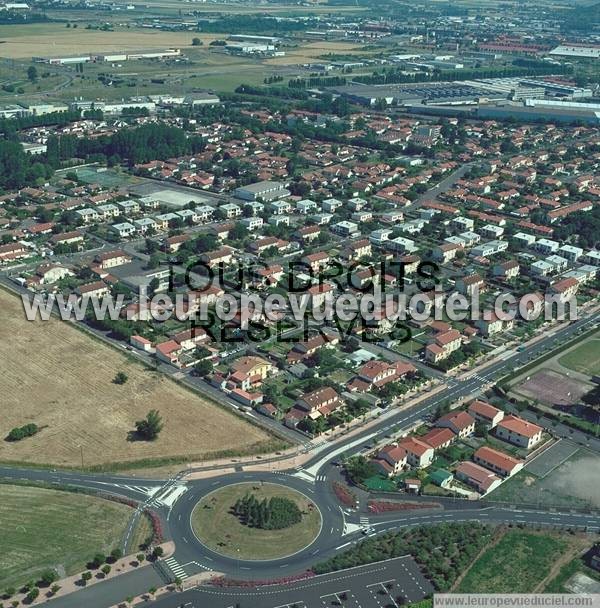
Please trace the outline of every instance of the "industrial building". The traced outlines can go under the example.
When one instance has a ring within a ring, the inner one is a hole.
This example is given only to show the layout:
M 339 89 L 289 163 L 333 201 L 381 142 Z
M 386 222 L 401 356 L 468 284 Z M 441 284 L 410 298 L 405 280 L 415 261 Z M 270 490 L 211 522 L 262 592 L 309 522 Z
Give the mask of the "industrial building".
M 474 104 L 481 98 L 496 100 L 506 99 L 506 94 L 502 92 L 496 92 L 481 86 L 476 87 L 471 84 L 449 82 L 443 83 L 404 84 L 392 85 L 365 85 L 355 84 L 332 88 L 335 92 L 348 98 L 352 101 L 364 105 L 371 106 L 382 99 L 389 105 L 393 103 L 400 105 L 407 105 L 423 103 L 428 105 L 441 104 Z
M 102 54 L 89 54 L 76 56 L 62 57 L 33 57 L 32 60 L 38 63 L 45 63 L 53 65 L 69 65 L 95 62 L 99 63 L 110 62 L 118 62 L 131 60 L 148 59 L 163 59 L 182 56 L 181 49 L 166 49 L 164 50 L 151 50 L 140 52 L 129 52 L 127 51 Z
M 574 102 L 548 101 L 544 104 L 539 103 L 546 100 L 527 100 L 523 103 L 513 103 L 506 101 L 502 103 L 478 104 L 474 106 L 455 106 L 445 105 L 433 106 L 414 104 L 406 107 L 409 113 L 424 114 L 438 116 L 447 116 L 476 119 L 504 120 L 509 119 L 524 122 L 552 122 L 568 124 L 580 123 L 596 126 L 600 125 L 600 112 L 596 104 L 578 104 Z
M 284 183 L 269 181 L 262 181 L 237 188 L 234 192 L 235 197 L 247 201 L 256 201 L 260 199 L 267 201 L 279 199 L 290 195 L 290 191 L 286 188 Z
M 600 59 L 600 46 L 593 45 L 593 46 L 574 44 L 570 44 L 562 44 L 553 49 L 549 53 L 549 55 L 569 57 Z

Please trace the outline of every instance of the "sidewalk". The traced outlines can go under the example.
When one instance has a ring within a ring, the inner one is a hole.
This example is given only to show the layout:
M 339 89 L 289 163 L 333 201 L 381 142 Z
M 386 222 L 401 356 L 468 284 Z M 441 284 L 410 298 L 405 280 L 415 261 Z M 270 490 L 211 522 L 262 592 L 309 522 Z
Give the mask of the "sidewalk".
M 27 605 L 35 605 L 48 602 L 57 607 L 82 606 L 88 604 L 81 604 L 80 599 L 84 593 L 93 596 L 97 595 L 101 596 L 105 593 L 104 589 L 109 589 L 113 586 L 117 588 L 128 585 L 127 581 L 139 578 L 151 582 L 145 590 L 157 584 L 148 573 L 138 577 L 137 573 L 148 570 L 152 571 L 158 580 L 158 584 L 163 583 L 152 566 L 147 560 L 148 555 L 141 551 L 136 554 L 125 556 L 113 563 L 109 563 L 111 570 L 107 575 L 102 573 L 101 568 L 95 569 L 82 568 L 81 572 L 57 581 L 55 584 L 61 587 L 56 594 L 51 594 L 50 588 L 40 588 L 40 594 L 37 599 Z M 168 557 L 174 553 L 175 547 L 174 542 L 168 542 L 160 545 L 164 552 L 164 557 Z M 92 578 L 84 585 L 81 579 L 81 573 L 87 571 L 92 572 Z M 9 600 L 24 603 L 26 594 L 17 594 Z M 136 555 L 145 554 L 144 562 L 138 562 Z

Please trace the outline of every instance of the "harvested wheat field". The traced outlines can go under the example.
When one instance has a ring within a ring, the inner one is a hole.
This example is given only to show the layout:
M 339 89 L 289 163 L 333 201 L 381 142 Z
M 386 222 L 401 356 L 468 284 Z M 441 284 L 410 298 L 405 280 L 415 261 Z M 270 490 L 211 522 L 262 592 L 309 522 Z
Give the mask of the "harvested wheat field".
M 222 455 L 263 452 L 281 447 L 267 433 L 202 398 L 159 373 L 145 368 L 125 355 L 60 320 L 28 322 L 25 318 L 20 299 L 0 289 L 0 460 L 63 466 L 81 466 L 82 451 L 85 468 L 152 459 L 158 464 L 170 458 L 206 459 Z M 128 433 L 133 430 L 135 421 L 144 417 L 151 408 L 159 409 L 165 427 L 156 442 L 128 441 Z M 11 429 L 32 422 L 43 428 L 35 436 L 16 442 L 3 440 Z M 123 385 L 113 384 L 117 371 L 125 371 L 129 380 Z

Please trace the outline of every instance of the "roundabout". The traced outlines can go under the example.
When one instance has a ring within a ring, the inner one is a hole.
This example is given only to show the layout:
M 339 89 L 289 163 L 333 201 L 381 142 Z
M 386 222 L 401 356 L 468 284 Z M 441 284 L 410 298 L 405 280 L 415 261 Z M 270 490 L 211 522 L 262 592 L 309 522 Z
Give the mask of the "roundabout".
M 195 537 L 203 546 L 223 557 L 251 561 L 277 560 L 289 557 L 307 549 L 318 537 L 322 529 L 323 519 L 320 511 L 314 501 L 301 492 L 277 483 L 257 481 L 258 482 L 233 483 L 212 491 L 201 498 L 191 513 L 191 527 Z M 234 511 L 236 505 L 249 498 L 256 503 L 256 511 L 266 511 L 275 503 L 280 505 L 285 514 L 285 509 L 292 511 L 298 520 L 278 524 L 269 522 L 247 521 L 246 517 Z

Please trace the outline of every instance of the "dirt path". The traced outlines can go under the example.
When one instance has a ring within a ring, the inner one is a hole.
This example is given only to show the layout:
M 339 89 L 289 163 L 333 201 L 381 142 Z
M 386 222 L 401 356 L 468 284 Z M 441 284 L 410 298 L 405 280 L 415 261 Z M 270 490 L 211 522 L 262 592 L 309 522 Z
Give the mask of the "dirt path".
M 582 537 L 577 539 L 577 541 L 570 545 L 568 549 L 553 565 L 547 577 L 540 581 L 536 587 L 530 593 L 542 593 L 546 587 L 559 573 L 562 567 L 587 550 L 590 545 L 590 540 Z
M 462 581 L 476 562 L 478 561 L 487 550 L 492 548 L 496 546 L 502 539 L 507 532 L 507 528 L 497 528 L 493 539 L 491 543 L 482 548 L 478 554 L 474 558 L 469 566 L 457 579 L 451 588 L 447 593 L 454 593 L 456 589 L 458 589 Z

